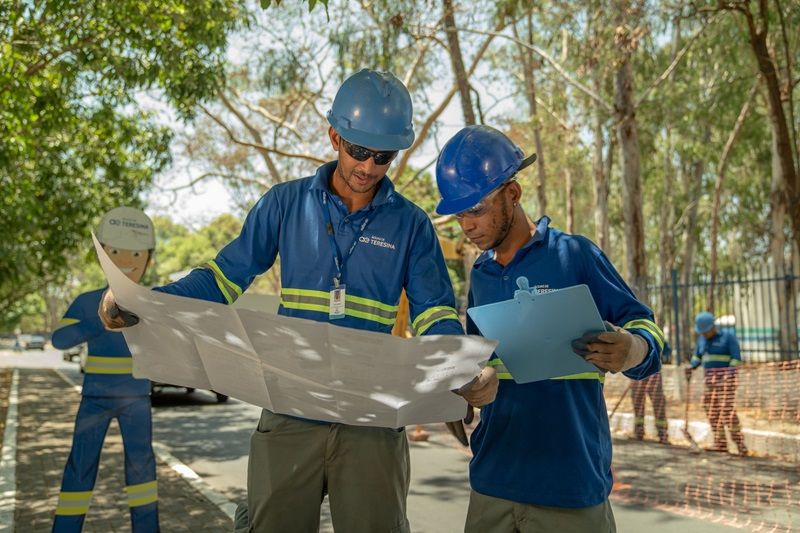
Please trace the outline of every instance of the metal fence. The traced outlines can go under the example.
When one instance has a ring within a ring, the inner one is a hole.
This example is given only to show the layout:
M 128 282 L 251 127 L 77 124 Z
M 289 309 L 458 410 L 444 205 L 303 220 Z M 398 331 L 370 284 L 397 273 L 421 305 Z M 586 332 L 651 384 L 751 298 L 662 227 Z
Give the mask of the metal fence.
M 714 310 L 718 328 L 734 331 L 740 343 L 744 363 L 752 363 L 794 360 L 800 358 L 800 321 L 800 273 L 795 266 L 780 272 L 770 265 L 727 273 L 712 281 L 709 275 L 701 274 L 682 280 L 674 269 L 668 283 L 652 284 L 647 287 L 646 297 L 673 348 L 674 363 L 686 362 L 691 356 L 697 338 L 692 327 L 695 314 L 709 309 L 713 290 Z

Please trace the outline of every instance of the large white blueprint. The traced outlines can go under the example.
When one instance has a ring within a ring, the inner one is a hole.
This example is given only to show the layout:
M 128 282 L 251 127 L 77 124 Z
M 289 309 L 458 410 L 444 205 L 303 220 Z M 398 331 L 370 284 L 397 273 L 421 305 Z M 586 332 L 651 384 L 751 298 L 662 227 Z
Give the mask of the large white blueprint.
M 138 315 L 139 325 L 122 330 L 133 357 L 134 376 L 172 384 L 213 390 L 279 413 L 326 421 L 360 425 L 392 427 L 460 419 L 465 411 L 465 401 L 451 391 L 470 381 L 480 370 L 480 363 L 489 358 L 497 342 L 477 336 L 430 336 L 408 339 L 336 326 L 331 324 L 299 319 L 156 292 L 133 283 L 113 264 L 95 238 L 95 246 L 102 266 L 119 306 Z

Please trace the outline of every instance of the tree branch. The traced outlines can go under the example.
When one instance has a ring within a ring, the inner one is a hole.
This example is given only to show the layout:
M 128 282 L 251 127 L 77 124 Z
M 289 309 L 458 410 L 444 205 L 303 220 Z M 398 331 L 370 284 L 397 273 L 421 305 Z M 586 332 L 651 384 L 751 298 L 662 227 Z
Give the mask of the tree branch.
M 610 113 L 614 112 L 613 106 L 587 87 L 578 81 L 571 78 L 562 66 L 543 50 L 522 40 L 506 34 L 501 33 L 497 30 L 493 32 L 464 28 L 460 28 L 459 31 L 499 37 L 512 41 L 523 47 L 528 48 L 550 64 L 559 75 L 568 83 L 585 94 L 600 105 Z
M 230 140 L 236 144 L 258 150 L 260 152 L 265 152 L 283 156 L 285 157 L 306 160 L 310 161 L 317 164 L 324 164 L 326 161 L 310 154 L 291 153 L 278 149 L 265 146 L 261 144 L 252 143 L 239 139 L 228 125 L 227 125 L 217 116 L 201 104 L 200 109 L 223 129 L 227 134 Z
M 187 183 L 182 185 L 171 187 L 161 188 L 163 191 L 172 193 L 187 189 L 192 188 L 199 183 L 209 178 L 219 178 L 232 181 L 236 181 L 245 184 L 252 185 L 256 185 L 267 190 L 271 187 L 271 184 L 255 178 L 251 178 L 229 173 L 207 172 L 193 178 Z
M 720 15 L 717 13 L 707 21 L 704 21 L 703 25 L 690 38 L 681 50 L 676 54 L 668 68 L 654 81 L 634 103 L 634 108 L 638 108 L 641 103 L 647 100 L 651 92 L 669 77 L 697 39 L 701 36 L 705 29 Z
M 458 90 L 458 85 L 454 84 L 445 96 L 437 108 L 431 113 L 422 126 L 411 147 L 404 152 L 393 175 L 401 177 L 405 169 L 411 156 L 423 143 L 434 123 L 447 107 Z M 494 38 L 508 23 L 503 22 L 499 22 L 495 28 L 495 32 L 487 32 L 488 36 L 477 51 L 467 72 L 467 79 L 471 77 Z
M 242 124 L 250 133 L 254 140 L 260 145 L 264 145 L 260 131 L 248 121 L 246 117 L 232 104 L 222 89 L 218 95 L 224 105 Z M 282 181 L 281 176 L 269 152 L 261 150 L 259 150 L 271 176 L 274 182 L 278 183 Z

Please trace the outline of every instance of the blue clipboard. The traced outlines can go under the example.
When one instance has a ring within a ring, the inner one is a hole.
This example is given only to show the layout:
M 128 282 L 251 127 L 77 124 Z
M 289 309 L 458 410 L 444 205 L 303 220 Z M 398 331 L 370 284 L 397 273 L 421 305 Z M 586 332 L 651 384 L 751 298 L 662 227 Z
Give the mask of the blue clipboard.
M 588 332 L 606 330 L 605 326 L 587 285 L 578 285 L 546 293 L 536 294 L 529 288 L 527 278 L 521 277 L 516 280 L 519 287 L 513 299 L 471 308 L 467 312 L 484 337 L 500 341 L 495 351 L 511 374 L 515 382 L 522 384 L 585 372 L 602 372 L 597 368 L 572 351 L 571 342 Z

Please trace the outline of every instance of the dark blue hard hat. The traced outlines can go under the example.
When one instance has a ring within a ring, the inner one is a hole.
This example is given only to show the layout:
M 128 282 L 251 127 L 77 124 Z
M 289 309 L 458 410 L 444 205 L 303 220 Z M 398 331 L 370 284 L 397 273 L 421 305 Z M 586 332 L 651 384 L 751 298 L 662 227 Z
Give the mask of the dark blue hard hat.
M 340 136 L 352 144 L 388 151 L 405 149 L 411 146 L 415 138 L 412 120 L 412 105 L 409 92 L 400 80 L 390 73 L 364 69 L 346 79 L 338 91 L 331 108 L 327 114 L 327 119 Z
M 695 324 L 694 328 L 696 333 L 701 334 L 708 332 L 715 324 L 715 318 L 713 314 L 709 312 L 701 312 L 696 316 L 695 320 Z
M 526 158 L 523 151 L 501 132 L 488 126 L 477 125 L 465 127 L 453 136 L 444 146 L 437 160 L 436 173 L 437 184 L 441 198 L 436 210 L 440 214 L 455 214 L 475 206 L 481 199 L 515 175 L 520 170 L 536 161 L 536 153 Z

